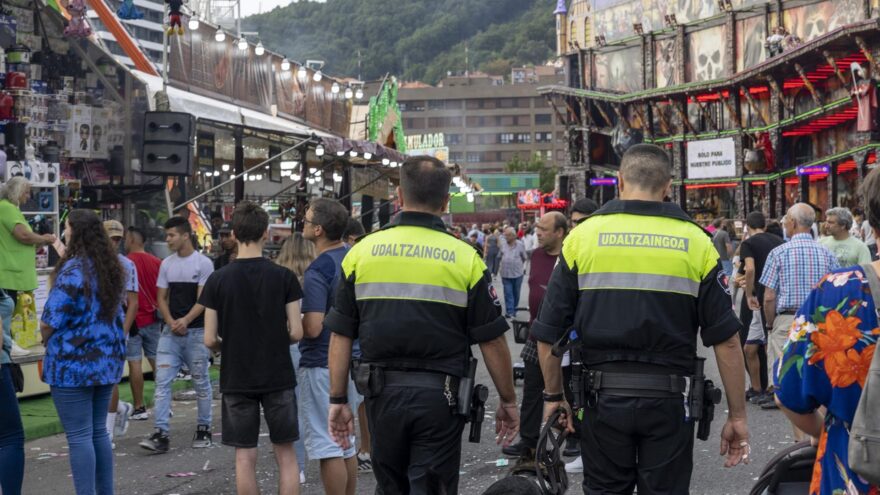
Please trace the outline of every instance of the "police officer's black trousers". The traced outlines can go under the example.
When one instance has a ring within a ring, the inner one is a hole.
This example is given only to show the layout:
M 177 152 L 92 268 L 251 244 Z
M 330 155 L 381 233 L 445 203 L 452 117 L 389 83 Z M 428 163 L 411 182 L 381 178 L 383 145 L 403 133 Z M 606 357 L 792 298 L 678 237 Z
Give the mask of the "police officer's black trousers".
M 428 495 L 441 494 L 454 495 L 458 493 L 461 446 L 464 418 L 453 414 L 441 389 L 387 385 L 378 397 L 365 400 L 369 426 L 372 433 L 371 454 L 378 495 Z
M 637 484 L 639 495 L 688 494 L 693 464 L 694 427 L 692 422 L 685 422 L 683 398 L 661 398 L 619 397 L 600 394 L 595 405 L 586 407 L 581 432 L 581 450 L 584 466 L 584 494 L 592 495 L 631 494 Z

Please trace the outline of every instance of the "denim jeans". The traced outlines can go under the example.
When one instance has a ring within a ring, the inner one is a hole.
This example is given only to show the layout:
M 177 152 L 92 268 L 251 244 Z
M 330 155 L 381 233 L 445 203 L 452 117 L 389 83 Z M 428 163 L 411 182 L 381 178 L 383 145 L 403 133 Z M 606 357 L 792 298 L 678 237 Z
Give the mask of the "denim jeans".
M 300 471 L 303 472 L 308 460 L 305 449 L 304 440 L 302 433 L 299 439 L 294 444 Z M 299 349 L 299 343 L 290 346 L 290 353 L 294 368 L 294 374 L 296 375 L 299 368 L 301 357 L 301 353 Z M 295 393 L 298 406 L 301 404 L 300 393 L 300 388 L 298 385 L 295 389 Z
M 11 358 L 8 354 L 12 344 L 11 329 L 11 320 L 15 306 L 15 302 L 12 297 L 0 297 L 0 320 L 2 320 L 3 342 L 3 348 L 0 352 L 0 364 L 6 364 L 11 362 Z
M 159 342 L 156 360 L 157 369 L 155 373 L 155 427 L 167 432 L 170 428 L 169 421 L 172 396 L 172 384 L 182 365 L 186 364 L 192 375 L 192 383 L 197 395 L 197 425 L 211 426 L 212 418 L 212 388 L 208 371 L 210 353 L 203 341 L 204 328 L 190 328 L 184 337 L 173 333 L 169 326 L 164 326 Z
M 0 493 L 7 495 L 20 495 L 24 471 L 24 433 L 18 403 L 12 383 L 10 367 L 4 364 L 0 369 Z
M 70 462 L 76 495 L 112 495 L 114 491 L 113 468 L 113 456 L 110 439 L 106 426 L 107 412 L 113 388 L 113 384 L 89 387 L 51 387 L 51 394 L 61 422 L 66 434 L 70 450 Z
M 733 262 L 730 260 L 721 260 L 722 268 L 724 272 L 728 277 L 729 278 L 733 276 Z
M 523 276 L 513 278 L 502 278 L 505 306 L 507 315 L 516 316 L 516 308 L 518 307 L 520 299 Z

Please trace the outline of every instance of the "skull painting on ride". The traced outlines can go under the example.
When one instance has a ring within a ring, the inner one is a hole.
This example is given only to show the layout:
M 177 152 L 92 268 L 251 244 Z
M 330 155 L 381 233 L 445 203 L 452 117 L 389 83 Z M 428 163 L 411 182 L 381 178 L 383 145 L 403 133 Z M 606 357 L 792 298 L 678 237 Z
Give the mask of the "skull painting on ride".
M 700 30 L 686 35 L 686 41 L 688 48 L 688 59 L 686 65 L 686 77 L 688 82 L 705 81 L 721 78 L 728 75 L 727 66 L 727 54 L 725 49 L 727 37 L 727 25 L 722 25 L 711 28 Z
M 613 90 L 623 92 L 630 92 L 643 89 L 642 82 L 642 72 L 643 68 L 641 64 L 640 47 L 632 47 L 608 52 L 597 52 L 594 59 L 595 63 L 596 84 L 598 88 Z
M 803 6 L 785 10 L 784 17 L 785 25 L 789 32 L 806 42 L 841 27 L 864 19 L 864 2 L 857 0 L 827 0 L 816 4 Z

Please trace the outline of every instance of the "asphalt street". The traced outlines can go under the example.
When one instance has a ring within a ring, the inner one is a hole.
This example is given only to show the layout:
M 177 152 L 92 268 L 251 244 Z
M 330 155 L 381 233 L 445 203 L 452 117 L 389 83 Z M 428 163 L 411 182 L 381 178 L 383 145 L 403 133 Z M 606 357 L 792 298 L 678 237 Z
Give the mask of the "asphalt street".
M 207 449 L 193 449 L 189 447 L 195 428 L 196 402 L 179 401 L 173 404 L 174 415 L 171 428 L 171 452 L 157 456 L 138 447 L 138 442 L 152 432 L 152 421 L 132 422 L 127 436 L 116 439 L 115 460 L 116 493 L 123 495 L 160 495 L 235 494 L 234 475 L 234 449 L 220 445 L 220 414 L 219 401 L 214 400 L 214 423 L 215 447 Z M 752 439 L 752 463 L 726 470 L 719 454 L 719 431 L 726 415 L 726 401 L 718 406 L 709 441 L 695 443 L 695 464 L 690 493 L 699 494 L 747 494 L 767 461 L 778 452 L 793 442 L 791 430 L 779 411 L 766 411 L 749 404 L 749 423 Z M 494 427 L 489 412 L 494 412 L 498 399 L 485 368 L 481 364 L 477 382 L 489 385 L 490 393 L 486 420 L 483 424 L 482 444 L 467 443 L 467 427 L 464 433 L 460 488 L 462 494 L 477 494 L 508 473 L 504 457 L 494 442 Z M 25 495 L 73 494 L 66 438 L 59 435 L 26 443 Z M 277 493 L 277 479 L 267 431 L 264 426 L 261 440 L 258 480 L 263 493 Z M 308 495 L 323 493 L 319 479 L 317 462 L 308 462 L 306 472 L 306 482 L 301 493 Z M 361 474 L 358 478 L 357 494 L 374 494 L 375 480 L 371 474 Z M 707 377 L 720 383 L 712 350 L 705 350 Z M 573 475 L 568 493 L 581 493 L 582 475 Z M 521 346 L 513 342 L 512 334 L 507 333 L 514 358 L 517 362 Z M 523 284 L 523 301 L 527 301 L 527 284 Z M 522 390 L 520 381 L 517 386 L 518 395 Z M 383 432 L 372 432 L 378 436 Z

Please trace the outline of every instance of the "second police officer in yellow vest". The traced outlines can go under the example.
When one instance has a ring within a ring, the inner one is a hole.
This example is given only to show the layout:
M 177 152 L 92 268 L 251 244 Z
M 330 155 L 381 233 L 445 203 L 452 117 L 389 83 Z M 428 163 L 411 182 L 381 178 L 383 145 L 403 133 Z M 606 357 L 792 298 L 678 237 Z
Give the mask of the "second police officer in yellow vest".
M 472 247 L 448 234 L 441 217 L 448 203 L 451 175 L 442 162 L 430 157 L 411 157 L 402 166 L 399 192 L 403 213 L 389 226 L 362 239 L 345 258 L 342 265 L 344 279 L 326 323 L 332 331 L 329 353 L 331 407 L 329 418 L 331 432 L 340 444 L 348 443 L 354 431 L 352 412 L 346 403 L 346 387 L 353 339 L 360 339 L 362 362 L 356 368 L 357 387 L 366 397 L 367 418 L 373 435 L 372 458 L 375 477 L 384 495 L 409 494 L 457 493 L 463 429 L 472 387 L 471 345 L 478 344 L 501 399 L 495 414 L 497 442 L 509 444 L 518 432 L 519 422 L 509 349 L 504 335 L 509 326 L 500 313 L 500 305 L 483 261 Z
M 743 358 L 738 333 L 741 324 L 734 314 L 726 278 L 710 238 L 678 205 L 663 202 L 671 187 L 671 164 L 665 151 L 653 145 L 634 145 L 623 157 L 619 174 L 620 199 L 610 202 L 577 227 L 566 238 L 558 264 L 552 275 L 539 316 L 530 329 L 539 342 L 539 355 L 545 382 L 545 419 L 558 407 L 568 408 L 562 397 L 560 360 L 551 353 L 551 346 L 573 328 L 577 330 L 584 370 L 582 395 L 584 404 L 581 446 L 584 468 L 584 494 L 631 493 L 636 485 L 640 494 L 688 494 L 693 463 L 694 421 L 703 405 L 687 401 L 701 390 L 697 356 L 697 335 L 705 346 L 713 346 L 728 401 L 729 414 L 721 432 L 721 452 L 728 467 L 748 460 L 749 449 L 745 407 Z M 572 414 L 569 410 L 566 422 L 571 431 Z

